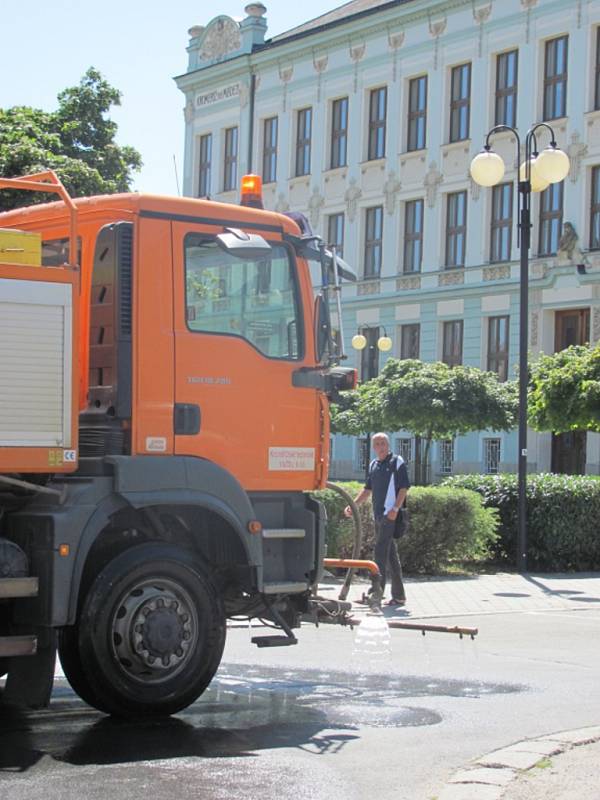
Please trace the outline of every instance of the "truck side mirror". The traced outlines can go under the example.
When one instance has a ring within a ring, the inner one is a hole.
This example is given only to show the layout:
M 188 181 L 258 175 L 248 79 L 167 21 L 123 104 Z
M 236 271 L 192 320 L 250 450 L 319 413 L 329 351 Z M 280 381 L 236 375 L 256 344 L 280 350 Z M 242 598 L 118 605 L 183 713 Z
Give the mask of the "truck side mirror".
M 331 329 L 329 308 L 321 293 L 315 298 L 315 310 L 314 319 L 315 329 L 314 333 L 315 337 L 315 353 L 317 363 L 321 363 L 324 359 L 325 355 L 329 350 L 330 332 Z

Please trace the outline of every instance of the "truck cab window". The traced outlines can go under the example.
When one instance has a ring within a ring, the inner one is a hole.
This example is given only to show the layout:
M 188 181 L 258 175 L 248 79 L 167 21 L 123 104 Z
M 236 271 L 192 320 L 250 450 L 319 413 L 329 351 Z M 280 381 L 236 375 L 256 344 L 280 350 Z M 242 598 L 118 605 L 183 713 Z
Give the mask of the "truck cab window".
M 215 243 L 192 234 L 185 241 L 186 297 L 187 324 L 191 331 L 222 334 L 243 337 L 267 357 L 297 360 L 300 356 L 301 328 L 299 322 L 299 306 L 298 289 L 294 274 L 294 262 L 287 248 L 278 244 L 272 244 L 272 254 L 268 259 L 244 260 L 223 252 Z

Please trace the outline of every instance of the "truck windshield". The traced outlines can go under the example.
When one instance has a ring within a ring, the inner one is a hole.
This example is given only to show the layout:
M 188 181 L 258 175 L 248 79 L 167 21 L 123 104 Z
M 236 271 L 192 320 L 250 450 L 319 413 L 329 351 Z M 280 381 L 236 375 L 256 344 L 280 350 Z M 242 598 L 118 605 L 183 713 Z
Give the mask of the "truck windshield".
M 186 297 L 187 324 L 191 331 L 225 334 L 244 338 L 266 356 L 273 358 L 296 359 L 301 358 L 302 328 L 299 312 L 300 307 L 293 260 L 286 246 L 272 243 L 272 256 L 255 260 L 242 260 L 226 253 L 213 242 L 191 233 L 185 241 Z

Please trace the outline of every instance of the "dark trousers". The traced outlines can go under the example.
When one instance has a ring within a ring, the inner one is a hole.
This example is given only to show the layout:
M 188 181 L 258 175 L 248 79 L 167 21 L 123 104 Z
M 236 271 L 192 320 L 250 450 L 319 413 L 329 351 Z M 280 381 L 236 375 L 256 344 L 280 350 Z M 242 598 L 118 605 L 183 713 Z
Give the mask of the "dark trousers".
M 374 559 L 381 573 L 382 593 L 385 588 L 389 565 L 389 572 L 391 576 L 391 595 L 393 599 L 405 600 L 405 592 L 403 584 L 402 568 L 397 549 L 396 543 L 393 537 L 395 523 L 384 517 L 375 521 L 376 529 L 376 540 L 374 552 Z

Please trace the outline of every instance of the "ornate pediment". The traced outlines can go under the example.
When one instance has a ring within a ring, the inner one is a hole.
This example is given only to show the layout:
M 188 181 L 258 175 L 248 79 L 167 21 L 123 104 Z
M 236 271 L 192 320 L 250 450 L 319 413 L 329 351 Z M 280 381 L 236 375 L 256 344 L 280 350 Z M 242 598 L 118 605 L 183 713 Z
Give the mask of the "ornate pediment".
M 212 20 L 203 32 L 199 47 L 199 56 L 202 61 L 218 61 L 240 50 L 242 43 L 242 39 L 239 24 L 227 16 L 219 16 Z

